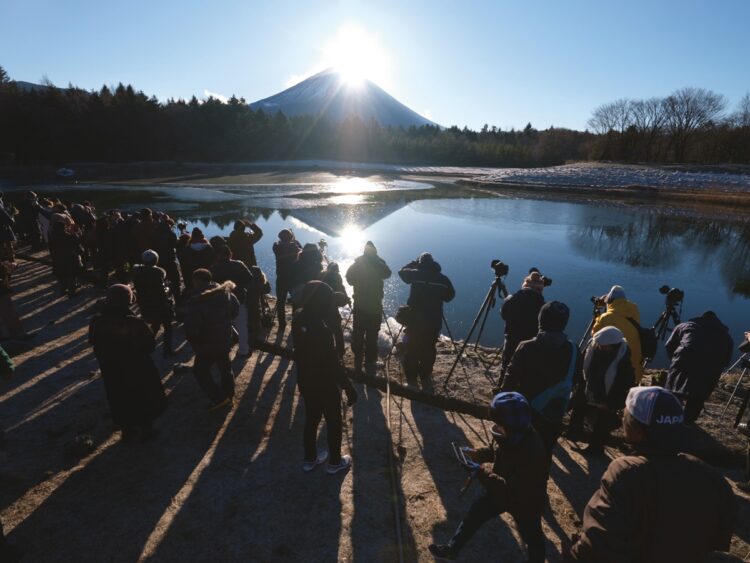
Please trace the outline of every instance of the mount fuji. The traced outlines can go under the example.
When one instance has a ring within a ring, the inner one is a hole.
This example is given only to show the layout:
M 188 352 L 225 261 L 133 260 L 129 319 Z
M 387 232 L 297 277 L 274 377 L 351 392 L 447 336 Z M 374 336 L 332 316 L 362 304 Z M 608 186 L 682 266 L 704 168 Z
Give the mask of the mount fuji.
M 359 84 L 348 84 L 335 69 L 327 69 L 277 94 L 250 104 L 251 108 L 273 114 L 280 112 L 289 117 L 304 115 L 322 115 L 333 121 L 339 122 L 349 117 L 356 116 L 366 122 L 373 119 L 383 126 L 411 127 L 436 124 L 407 107 L 371 81 L 366 80 Z

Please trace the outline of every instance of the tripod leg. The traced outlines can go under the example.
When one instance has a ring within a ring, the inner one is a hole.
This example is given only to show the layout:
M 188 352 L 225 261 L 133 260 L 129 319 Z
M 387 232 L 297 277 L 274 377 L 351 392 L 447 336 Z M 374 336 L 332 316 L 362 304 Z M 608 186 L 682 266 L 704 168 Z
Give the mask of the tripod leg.
M 750 388 L 746 392 L 739 410 L 735 418 L 734 425 L 735 429 L 738 426 L 742 419 L 748 406 L 748 402 L 750 402 Z
M 722 417 L 724 416 L 735 396 L 745 375 L 747 370 L 743 369 L 733 390 L 728 401 L 727 402 L 722 413 Z

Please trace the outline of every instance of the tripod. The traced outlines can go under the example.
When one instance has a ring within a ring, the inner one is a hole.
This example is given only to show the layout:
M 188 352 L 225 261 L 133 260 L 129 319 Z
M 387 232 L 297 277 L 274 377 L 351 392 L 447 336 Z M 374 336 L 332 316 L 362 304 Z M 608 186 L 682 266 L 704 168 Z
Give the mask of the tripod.
M 744 367 L 736 383 L 728 401 L 727 402 L 722 412 L 722 418 L 725 415 L 740 386 L 741 383 L 747 371 L 747 367 Z M 739 365 L 745 365 L 744 362 L 746 362 L 748 354 L 744 353 L 736 362 L 725 371 L 725 373 L 729 373 Z M 741 419 L 742 415 L 747 406 L 748 397 L 750 397 L 750 392 L 748 392 L 743 400 L 742 406 L 740 410 L 740 414 L 738 415 L 737 422 Z
M 592 317 L 590 322 L 580 341 L 578 347 L 579 351 L 583 351 L 585 345 L 588 341 L 591 336 L 591 332 L 596 321 L 599 316 L 600 312 L 600 303 L 598 299 L 592 296 L 591 301 L 593 305 Z
M 466 348 L 470 342 L 471 337 L 479 322 L 482 318 L 480 329 L 476 339 L 475 349 L 476 349 L 483 332 L 489 312 L 494 306 L 496 301 L 495 297 L 496 293 L 506 298 L 508 294 L 507 289 L 501 276 L 496 276 L 477 314 L 448 374 L 444 383 L 444 388 L 446 388 L 451 377 Z
M 672 329 L 681 322 L 680 318 L 682 306 L 682 301 L 676 302 L 671 302 L 667 297 L 665 308 L 655 323 L 653 328 L 656 333 L 657 338 L 663 341 L 666 340 L 667 333 L 669 330 L 669 323 L 672 322 Z M 679 303 L 679 312 L 676 308 Z

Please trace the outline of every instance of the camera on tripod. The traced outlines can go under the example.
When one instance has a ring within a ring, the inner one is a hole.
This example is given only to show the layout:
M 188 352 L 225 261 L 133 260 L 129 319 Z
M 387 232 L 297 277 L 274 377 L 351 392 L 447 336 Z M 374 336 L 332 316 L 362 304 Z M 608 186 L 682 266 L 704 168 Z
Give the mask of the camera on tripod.
M 494 272 L 496 277 L 501 277 L 507 275 L 509 271 L 509 266 L 501 261 L 497 259 L 493 259 L 490 265 Z
M 664 285 L 659 288 L 660 293 L 666 296 L 666 302 L 668 306 L 674 306 L 683 301 L 685 296 L 684 291 L 677 288 L 671 288 L 667 285 Z
M 542 280 L 544 287 L 548 287 L 552 285 L 552 279 L 541 274 L 540 270 L 536 267 L 532 267 L 529 271 L 529 275 L 535 272 L 540 275 L 540 279 Z
M 593 296 L 589 298 L 591 299 L 590 300 L 593 305 L 598 308 L 602 308 L 606 307 L 606 302 L 604 297 L 602 296 Z

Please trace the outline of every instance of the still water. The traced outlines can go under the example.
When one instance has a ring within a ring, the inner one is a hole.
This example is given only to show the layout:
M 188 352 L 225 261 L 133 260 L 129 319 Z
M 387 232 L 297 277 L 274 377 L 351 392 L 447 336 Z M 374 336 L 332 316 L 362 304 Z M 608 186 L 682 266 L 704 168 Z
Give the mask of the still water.
M 496 257 L 511 266 L 505 283 L 511 292 L 517 289 L 531 266 L 535 266 L 554 281 L 545 291 L 546 300 L 561 300 L 572 308 L 568 334 L 578 341 L 592 317 L 589 297 L 606 293 L 612 284 L 623 285 L 629 299 L 639 304 L 643 325 L 652 325 L 664 308 L 664 298 L 657 290 L 662 285 L 681 288 L 686 295 L 681 316 L 685 320 L 711 308 L 729 328 L 737 344 L 750 326 L 748 299 L 750 276 L 750 229 L 744 221 L 697 219 L 693 216 L 660 213 L 645 206 L 567 202 L 499 197 L 457 188 L 448 191 L 428 182 L 393 180 L 373 182 L 363 178 L 344 178 L 330 184 L 300 183 L 279 185 L 182 187 L 171 186 L 66 188 L 64 196 L 72 200 L 89 198 L 102 210 L 113 207 L 134 209 L 146 206 L 166 211 L 192 226 L 201 226 L 208 237 L 218 234 L 228 235 L 236 218 L 243 217 L 256 221 L 266 234 L 256 247 L 259 264 L 273 282 L 275 272 L 271 246 L 280 230 L 291 226 L 301 243 L 328 241 L 328 259 L 338 261 L 343 272 L 361 252 L 366 241 L 371 239 L 395 274 L 386 284 L 385 309 L 391 316 L 408 295 L 408 287 L 396 276 L 396 270 L 425 251 L 431 252 L 455 286 L 458 296 L 446 306 L 445 314 L 454 338 L 464 338 L 494 278 L 489 262 Z M 481 342 L 495 346 L 502 341 L 502 323 L 496 306 L 488 322 Z M 60 188 L 49 187 L 38 192 L 62 194 Z M 664 366 L 663 351 L 655 363 Z

